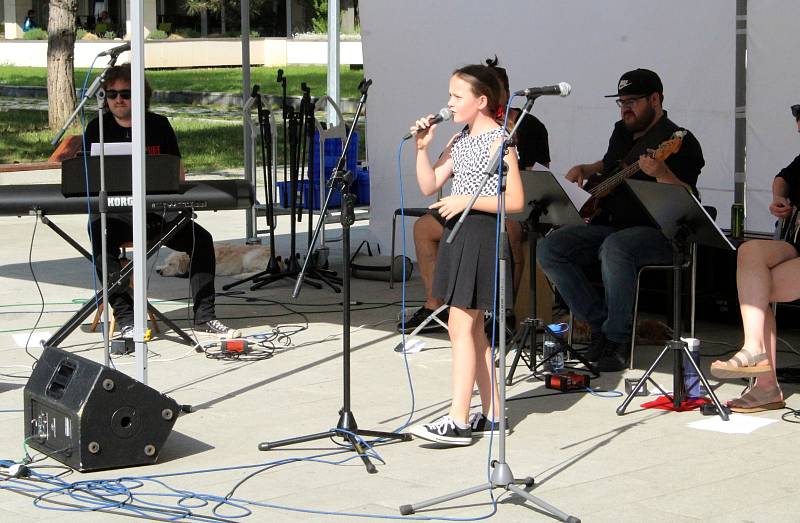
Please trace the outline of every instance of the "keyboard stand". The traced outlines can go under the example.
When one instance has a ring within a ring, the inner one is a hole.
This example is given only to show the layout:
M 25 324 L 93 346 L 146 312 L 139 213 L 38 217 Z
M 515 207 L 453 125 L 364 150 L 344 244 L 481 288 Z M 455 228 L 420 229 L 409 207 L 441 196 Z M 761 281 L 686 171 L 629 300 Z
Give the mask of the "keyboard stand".
M 102 288 L 75 313 L 59 330 L 43 343 L 44 348 L 58 347 L 61 342 L 83 323 L 102 301 Z M 193 220 L 192 212 L 188 210 L 183 210 L 173 225 L 148 249 L 147 254 L 148 259 L 153 255 L 170 239 L 179 231 Z M 36 212 L 42 223 L 46 225 L 75 249 L 88 260 L 92 262 L 92 254 L 85 249 L 64 231 L 55 224 L 43 212 Z M 156 317 L 173 331 L 188 345 L 195 345 L 195 340 L 151 304 L 148 302 L 147 307 Z M 119 289 L 126 285 L 131 275 L 133 268 L 133 263 L 128 263 L 121 271 L 118 279 L 109 286 L 109 293 Z

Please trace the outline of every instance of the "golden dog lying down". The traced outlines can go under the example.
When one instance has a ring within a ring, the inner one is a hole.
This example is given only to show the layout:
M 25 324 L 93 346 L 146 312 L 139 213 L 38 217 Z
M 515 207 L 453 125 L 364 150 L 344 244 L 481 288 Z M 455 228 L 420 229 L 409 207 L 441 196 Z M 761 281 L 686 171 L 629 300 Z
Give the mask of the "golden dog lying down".
M 266 269 L 270 254 L 269 247 L 258 245 L 243 245 L 228 243 L 215 244 L 216 276 L 226 276 L 258 272 Z M 189 277 L 190 256 L 182 252 L 173 252 L 165 259 L 163 264 L 155 267 L 156 272 L 162 276 Z

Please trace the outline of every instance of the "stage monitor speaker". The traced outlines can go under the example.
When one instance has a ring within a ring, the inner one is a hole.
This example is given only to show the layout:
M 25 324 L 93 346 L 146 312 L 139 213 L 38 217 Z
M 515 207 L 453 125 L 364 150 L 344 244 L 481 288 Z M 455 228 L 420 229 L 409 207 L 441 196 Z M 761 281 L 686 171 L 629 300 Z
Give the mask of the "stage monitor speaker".
M 122 373 L 87 359 L 49 346 L 44 351 L 24 389 L 25 436 L 28 446 L 81 472 L 135 466 L 155 463 L 161 450 L 177 418 L 180 408 L 176 401 Z

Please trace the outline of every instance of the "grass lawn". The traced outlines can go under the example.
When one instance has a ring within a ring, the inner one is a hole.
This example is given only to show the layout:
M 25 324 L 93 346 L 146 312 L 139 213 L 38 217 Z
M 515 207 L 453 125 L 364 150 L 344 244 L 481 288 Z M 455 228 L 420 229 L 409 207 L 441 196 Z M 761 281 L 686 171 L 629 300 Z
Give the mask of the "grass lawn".
M 171 122 L 176 134 L 187 171 L 191 173 L 215 171 L 243 167 L 243 133 L 241 123 L 234 121 L 227 123 L 185 118 L 173 118 Z M 15 109 L 0 112 L 0 163 L 23 163 L 45 161 L 55 148 L 49 144 L 55 134 L 48 129 L 47 111 Z M 282 124 L 276 131 L 278 139 L 278 162 L 283 163 L 283 139 Z M 364 155 L 364 130 L 362 121 L 359 131 L 361 157 Z M 72 127 L 68 134 L 80 134 L 80 127 Z M 260 149 L 256 160 L 261 164 Z
M 147 70 L 146 75 L 154 90 L 171 91 L 225 92 L 234 93 L 241 93 L 241 68 L 227 68 L 156 70 Z M 327 93 L 327 70 L 325 66 L 311 65 L 305 66 L 293 65 L 282 67 L 287 81 L 287 94 L 298 96 L 302 94 L 300 87 L 303 81 L 310 87 L 312 96 L 318 97 Z M 47 86 L 46 68 L 8 66 L 3 64 L 0 68 L 0 85 L 33 86 Z M 281 95 L 281 86 L 276 81 L 278 67 L 256 67 L 251 68 L 251 84 L 260 84 L 262 94 Z M 363 71 L 351 70 L 347 67 L 342 67 L 340 77 L 340 90 L 342 98 L 358 98 L 357 86 L 363 77 Z M 82 87 L 88 70 L 84 69 L 75 69 L 75 87 Z M 100 71 L 95 70 L 87 85 Z

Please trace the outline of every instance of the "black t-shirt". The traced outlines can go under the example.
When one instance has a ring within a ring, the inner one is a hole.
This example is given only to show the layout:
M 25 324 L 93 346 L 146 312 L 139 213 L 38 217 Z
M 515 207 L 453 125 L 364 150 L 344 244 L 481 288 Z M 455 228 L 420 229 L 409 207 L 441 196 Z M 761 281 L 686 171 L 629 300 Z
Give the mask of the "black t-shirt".
M 166 117 L 152 112 L 145 112 L 145 137 L 147 154 L 167 154 L 181 156 L 174 130 Z M 104 143 L 131 142 L 131 129 L 119 125 L 111 113 L 106 113 L 103 118 L 104 134 Z M 87 125 L 84 135 L 88 147 L 92 143 L 99 143 L 99 119 L 95 118 Z
M 520 169 L 531 169 L 535 163 L 545 165 L 549 164 L 551 160 L 550 156 L 547 130 L 543 123 L 533 115 L 526 115 L 523 119 L 516 133 L 515 141 L 519 157 L 519 163 Z M 521 113 L 520 109 L 511 109 L 517 114 L 518 119 Z
M 800 204 L 800 155 L 798 155 L 789 165 L 781 170 L 776 176 L 784 179 L 789 186 L 789 192 L 788 197 L 792 204 L 796 206 Z
M 635 140 L 633 132 L 629 131 L 621 120 L 616 123 L 609 141 L 608 149 L 603 159 L 603 175 L 613 174 L 625 166 L 633 163 L 648 149 L 656 149 L 660 143 L 670 138 L 673 133 L 681 128 L 669 119 L 665 110 L 662 118 L 644 135 Z M 665 160 L 666 165 L 681 181 L 689 185 L 695 195 L 700 197 L 696 186 L 700 172 L 705 163 L 701 147 L 698 141 L 691 132 L 687 132 L 682 141 L 680 149 Z M 618 188 L 617 190 L 602 200 L 603 215 L 594 221 L 621 227 L 626 227 L 634 225 L 650 225 L 649 221 L 638 209 L 631 209 L 637 204 L 633 204 L 626 193 Z M 654 178 L 639 170 L 630 178 L 655 182 Z

